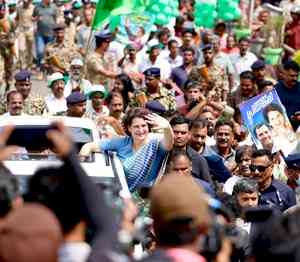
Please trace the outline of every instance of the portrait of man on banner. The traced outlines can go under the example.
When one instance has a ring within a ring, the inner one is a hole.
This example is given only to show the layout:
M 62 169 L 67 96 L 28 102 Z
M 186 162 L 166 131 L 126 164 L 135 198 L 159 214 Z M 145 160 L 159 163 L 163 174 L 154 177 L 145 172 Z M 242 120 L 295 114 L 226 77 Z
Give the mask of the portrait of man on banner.
M 277 152 L 281 150 L 285 157 L 292 154 L 300 153 L 299 137 L 297 135 L 293 130 L 286 113 L 285 109 L 280 100 L 275 90 L 274 89 L 252 98 L 240 105 L 240 109 L 244 123 L 251 135 L 253 141 L 257 148 L 262 149 L 260 148 L 269 149 L 273 153 Z

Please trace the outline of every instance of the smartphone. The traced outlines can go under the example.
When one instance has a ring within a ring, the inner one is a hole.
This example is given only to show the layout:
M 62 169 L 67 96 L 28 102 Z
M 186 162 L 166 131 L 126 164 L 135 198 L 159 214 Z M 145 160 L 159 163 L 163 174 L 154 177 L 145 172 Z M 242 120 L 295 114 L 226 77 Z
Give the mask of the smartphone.
M 264 222 L 270 218 L 274 213 L 274 211 L 272 208 L 268 207 L 262 207 L 264 206 L 257 208 L 249 208 L 245 210 L 245 215 L 246 221 L 251 222 Z
M 12 132 L 7 142 L 7 145 L 16 145 L 22 147 L 33 149 L 46 148 L 52 148 L 52 143 L 48 139 L 46 135 L 49 130 L 53 130 L 58 128 L 54 125 L 33 125 L 31 126 L 16 126 Z

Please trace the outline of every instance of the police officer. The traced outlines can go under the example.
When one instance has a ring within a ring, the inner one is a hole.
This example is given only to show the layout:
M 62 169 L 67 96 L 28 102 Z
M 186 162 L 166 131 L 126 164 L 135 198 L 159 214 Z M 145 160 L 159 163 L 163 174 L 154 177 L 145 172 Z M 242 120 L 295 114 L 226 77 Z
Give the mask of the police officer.
M 1 85 L 5 84 L 5 90 L 9 90 L 12 81 L 13 67 L 13 60 L 15 53 L 14 40 L 15 42 L 13 31 L 13 25 L 10 21 L 6 15 L 6 6 L 4 2 L 1 2 L 0 5 L 0 77 L 1 81 L 5 80 L 5 82 L 0 82 Z
M 161 104 L 165 109 L 167 115 L 170 115 L 176 111 L 176 102 L 174 94 L 164 86 L 162 84 L 160 80 L 161 73 L 159 68 L 153 67 L 144 71 L 145 81 L 146 88 L 142 89 L 135 92 L 133 99 L 131 103 L 132 106 L 144 106 L 149 101 L 155 100 Z
M 207 43 L 202 49 L 204 60 L 204 64 L 200 65 L 194 66 L 191 71 L 188 78 L 193 81 L 198 82 L 205 81 L 208 86 L 208 90 L 206 90 L 206 96 L 208 100 L 219 102 L 226 101 L 228 92 L 228 85 L 226 85 L 226 80 L 224 70 L 219 66 L 215 64 L 214 59 L 215 53 L 212 45 Z
M 73 117 L 81 117 L 85 114 L 86 108 L 86 99 L 85 95 L 80 92 L 77 91 L 72 93 L 66 98 L 67 102 L 67 111 L 66 116 Z
M 32 85 L 31 78 L 31 72 L 26 70 L 22 70 L 15 74 L 15 89 L 23 95 L 24 103 L 24 107 L 23 112 L 30 115 L 41 115 L 43 112 L 45 108 L 45 103 L 44 98 L 38 95 L 33 95 L 31 92 Z
M 61 23 L 62 24 L 58 24 L 54 27 L 55 41 L 48 44 L 47 45 L 45 51 L 45 61 L 51 73 L 55 72 L 59 72 L 63 74 L 64 74 L 68 73 L 70 68 L 70 64 L 73 58 L 77 57 L 75 56 L 81 56 L 77 53 L 74 45 L 68 45 L 65 40 L 65 25 Z
M 91 52 L 88 56 L 86 62 L 86 69 L 87 79 L 93 84 L 99 84 L 103 85 L 107 87 L 111 85 L 111 80 L 115 78 L 118 75 L 116 63 L 117 60 L 112 53 L 108 52 L 109 45 L 112 39 L 112 35 L 109 31 L 105 30 L 100 33 L 95 35 L 95 39 L 96 45 L 95 51 Z

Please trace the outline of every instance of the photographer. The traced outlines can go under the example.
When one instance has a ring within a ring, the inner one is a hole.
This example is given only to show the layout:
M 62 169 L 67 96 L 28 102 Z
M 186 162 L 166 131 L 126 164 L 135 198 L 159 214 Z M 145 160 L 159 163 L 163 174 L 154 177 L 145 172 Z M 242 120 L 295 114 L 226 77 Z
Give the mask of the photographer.
M 60 261 L 67 261 L 68 258 L 76 258 L 76 261 L 113 261 L 112 257 L 119 255 L 115 252 L 117 244 L 117 225 L 112 210 L 105 203 L 104 195 L 90 179 L 85 173 L 81 167 L 73 149 L 73 145 L 65 127 L 60 123 L 56 123 L 57 130 L 48 131 L 47 136 L 54 146 L 54 150 L 62 159 L 64 163 L 63 166 L 56 168 L 52 167 L 39 170 L 31 180 L 29 186 L 29 200 L 42 203 L 52 209 L 59 219 L 63 227 L 65 243 L 61 248 L 60 253 Z M 89 225 L 94 231 L 90 249 L 85 241 L 86 225 Z M 66 199 L 60 198 L 63 194 Z

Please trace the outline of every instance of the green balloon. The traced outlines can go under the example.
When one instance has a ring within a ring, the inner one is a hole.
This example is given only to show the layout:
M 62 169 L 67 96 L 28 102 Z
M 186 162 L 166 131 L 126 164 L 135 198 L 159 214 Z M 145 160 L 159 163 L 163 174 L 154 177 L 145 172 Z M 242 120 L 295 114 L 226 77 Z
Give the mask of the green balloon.
M 160 4 L 167 6 L 165 5 L 169 5 L 169 0 L 160 0 L 156 1 L 159 5 Z
M 234 18 L 236 19 L 240 19 L 241 17 L 241 13 L 240 9 L 236 9 L 234 13 Z
M 151 6 L 149 11 L 152 13 L 156 14 L 160 12 L 160 10 L 161 10 L 159 5 L 156 4 Z
M 173 0 L 171 1 L 170 2 L 170 6 L 173 8 L 178 8 L 179 4 L 178 0 Z
M 173 11 L 171 7 L 167 6 L 163 9 L 165 10 L 162 10 L 163 13 L 168 16 L 173 16 Z
M 230 21 L 234 19 L 234 15 L 231 13 L 228 12 L 224 14 L 223 17 L 224 21 Z
M 178 8 L 174 9 L 173 10 L 173 17 L 175 17 L 179 16 L 179 12 Z
M 166 15 L 161 13 L 157 15 L 155 21 L 156 24 L 160 25 L 164 25 L 168 23 L 168 18 L 165 16 Z

